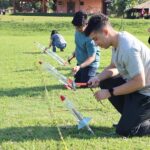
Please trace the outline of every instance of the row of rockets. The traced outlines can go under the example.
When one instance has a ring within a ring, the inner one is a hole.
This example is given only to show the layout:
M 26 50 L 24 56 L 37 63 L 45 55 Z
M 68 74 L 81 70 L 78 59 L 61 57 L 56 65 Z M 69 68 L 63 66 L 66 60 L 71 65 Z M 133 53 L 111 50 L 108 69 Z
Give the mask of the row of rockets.
M 44 70 L 46 71 L 54 77 L 61 83 L 65 86 L 65 88 L 73 90 L 76 90 L 77 87 L 87 87 L 87 83 L 75 83 L 73 80 L 66 77 L 62 74 L 54 67 L 49 63 L 41 61 L 39 61 L 39 63 L 43 69 Z M 83 128 L 87 128 L 87 129 L 90 133 L 94 135 L 94 133 L 92 129 L 90 128 L 89 123 L 90 122 L 92 118 L 87 117 L 83 117 L 83 115 L 78 111 L 70 100 L 66 97 L 62 95 L 61 94 L 60 99 L 64 104 L 67 109 L 72 113 L 76 120 L 78 124 L 78 130 L 82 129 Z M 55 53 L 48 49 L 45 52 L 45 46 L 39 43 L 35 42 L 36 47 L 41 50 L 41 52 L 46 54 L 52 58 L 56 61 L 61 65 L 66 66 L 67 64 L 67 62 L 65 61 L 59 56 Z

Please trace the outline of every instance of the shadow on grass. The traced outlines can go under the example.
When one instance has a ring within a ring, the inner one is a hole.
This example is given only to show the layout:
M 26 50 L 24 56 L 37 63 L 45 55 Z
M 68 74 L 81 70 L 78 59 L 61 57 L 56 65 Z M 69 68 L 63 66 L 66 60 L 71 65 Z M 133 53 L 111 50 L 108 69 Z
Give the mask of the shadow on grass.
M 60 66 L 56 68 L 57 70 L 62 71 L 66 70 L 70 70 L 71 73 L 72 68 L 68 66 Z
M 90 126 L 93 131 L 95 135 L 91 135 L 91 134 L 87 129 L 83 129 L 79 130 L 78 131 L 77 126 L 71 126 L 68 128 L 63 128 L 62 126 L 61 130 L 62 128 L 64 138 L 69 136 L 69 137 L 73 138 L 84 139 L 99 138 L 114 138 L 118 137 L 116 138 L 120 137 L 116 134 L 115 135 L 115 131 L 113 127 L 108 127 L 98 126 L 100 127 L 94 126 Z
M 0 97 L 6 96 L 10 97 L 23 96 L 32 96 L 30 97 L 41 95 L 41 92 L 44 92 L 45 88 L 45 86 L 36 86 L 38 87 L 33 87 L 23 88 L 19 87 L 21 88 L 7 89 L 0 89 Z M 48 88 L 47 89 L 49 92 L 55 90 L 66 90 L 63 85 L 50 85 L 46 87 Z
M 23 54 L 32 55 L 42 54 L 40 53 L 42 52 L 23 52 Z
M 21 70 L 17 70 L 13 72 L 31 72 L 36 70 L 34 69 L 23 69 Z
M 57 141 L 61 139 L 60 138 L 56 127 L 54 126 L 49 127 L 47 126 L 29 126 L 25 127 L 12 127 L 8 128 L 0 129 L 0 143 L 2 143 L 4 141 L 14 141 L 16 142 L 34 140 L 53 140 Z M 90 135 L 90 133 L 86 130 L 85 129 L 78 131 L 76 126 L 72 126 L 68 129 L 64 129 L 60 127 L 60 129 L 63 135 L 64 139 L 68 137 L 71 138 L 82 139 L 101 138 L 117 138 L 120 137 L 115 134 L 111 134 L 114 133 L 114 129 L 113 128 L 105 127 L 91 127 L 95 133 L 95 135 Z

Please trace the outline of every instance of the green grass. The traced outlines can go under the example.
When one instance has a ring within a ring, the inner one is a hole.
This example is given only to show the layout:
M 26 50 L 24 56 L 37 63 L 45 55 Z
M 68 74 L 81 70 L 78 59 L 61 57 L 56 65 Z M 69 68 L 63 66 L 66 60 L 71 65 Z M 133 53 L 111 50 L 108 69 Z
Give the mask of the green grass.
M 49 31 L 55 28 L 59 30 L 64 36 L 68 42 L 68 46 L 64 53 L 58 51 L 58 55 L 66 59 L 74 49 L 74 30 L 71 24 L 71 17 L 36 17 L 14 16 L 0 16 L 0 79 L 0 149 L 5 150 L 63 150 L 64 146 L 57 130 L 56 125 L 60 127 L 65 142 L 69 150 L 101 150 L 105 149 L 114 150 L 127 149 L 134 150 L 146 150 L 150 149 L 150 142 L 149 137 L 138 138 L 138 137 L 125 139 L 114 134 L 115 130 L 112 126 L 112 124 L 118 121 L 120 116 L 119 115 L 107 100 L 103 101 L 105 107 L 95 101 L 90 90 L 88 89 L 80 89 L 75 92 L 65 90 L 61 84 L 50 75 L 37 68 L 37 61 L 42 59 L 51 62 L 63 75 L 71 76 L 71 69 L 75 64 L 75 60 L 70 67 L 61 67 L 54 61 L 47 56 L 42 56 L 33 44 L 35 40 L 47 45 L 49 41 Z M 75 120 L 69 112 L 65 110 L 59 99 L 59 94 L 64 94 L 75 103 L 76 106 L 84 116 L 89 116 L 93 118 L 90 124 L 95 133 L 95 136 L 90 136 L 88 132 L 85 130 L 78 131 L 77 129 Z M 112 19 L 113 24 L 116 29 L 122 28 L 132 33 L 147 44 L 147 40 L 148 36 L 147 29 L 149 27 L 150 21 L 146 20 L 123 20 L 123 26 L 121 26 L 121 19 Z M 100 71 L 110 62 L 110 51 L 101 51 L 101 62 Z M 48 90 L 49 97 L 47 98 L 45 91 L 45 84 Z M 49 108 L 53 108 L 54 117 L 49 111 Z M 70 128 L 64 128 L 61 126 L 68 126 L 69 124 Z

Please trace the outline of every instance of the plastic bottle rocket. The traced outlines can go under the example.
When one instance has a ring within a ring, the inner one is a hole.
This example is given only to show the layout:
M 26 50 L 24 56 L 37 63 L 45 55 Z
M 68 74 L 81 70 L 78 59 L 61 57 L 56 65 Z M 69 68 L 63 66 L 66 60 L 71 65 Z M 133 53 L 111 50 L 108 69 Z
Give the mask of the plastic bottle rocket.
M 44 62 L 40 61 L 39 60 L 39 64 L 43 67 L 42 68 L 48 72 L 63 84 L 64 84 L 64 86 L 68 89 L 76 90 L 77 87 L 86 87 L 87 85 L 87 83 L 75 83 L 75 81 L 74 81 L 69 78 L 68 78 L 62 74 L 54 67 L 49 63 Z
M 72 84 L 69 82 L 70 80 L 59 72 L 58 71 L 57 69 L 50 64 L 45 62 L 39 61 L 39 64 L 42 65 L 42 68 L 47 71 L 57 79 L 60 81 L 58 82 L 60 82 L 65 85 L 66 85 L 71 88 L 72 88 Z
M 73 114 L 76 119 L 78 123 L 78 130 L 82 129 L 82 128 L 86 127 L 88 131 L 90 131 L 94 136 L 94 133 L 90 127 L 89 128 L 89 123 L 91 119 L 92 118 L 84 117 L 79 113 L 81 112 L 78 112 L 70 100 L 68 100 L 65 96 L 61 95 L 60 97 L 61 101 L 65 104 L 66 108 Z
M 66 62 L 59 56 L 55 53 L 53 52 L 49 49 L 50 50 L 45 50 L 46 47 L 43 45 L 37 42 L 34 42 L 37 47 L 42 51 L 40 52 L 44 52 L 51 57 L 61 65 L 66 65 Z

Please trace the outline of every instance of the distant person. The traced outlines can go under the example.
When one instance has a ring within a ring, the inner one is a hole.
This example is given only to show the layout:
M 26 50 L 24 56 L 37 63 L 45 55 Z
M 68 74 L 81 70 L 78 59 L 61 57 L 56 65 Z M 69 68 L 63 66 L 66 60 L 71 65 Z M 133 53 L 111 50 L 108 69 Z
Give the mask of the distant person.
M 45 51 L 50 48 L 51 48 L 52 45 L 52 48 L 53 52 L 56 52 L 56 48 L 60 49 L 60 51 L 64 51 L 65 47 L 66 49 L 67 43 L 64 38 L 61 34 L 59 34 L 57 30 L 52 30 L 51 33 L 50 38 L 50 42 L 49 47 L 45 48 Z
M 148 43 L 150 44 L 150 37 L 149 35 Z M 150 27 L 148 30 L 149 34 L 150 32 Z
M 5 9 L 3 9 L 2 12 L 3 15 L 7 14 L 6 13 Z
M 69 63 L 74 56 L 75 58 L 76 56 L 77 64 L 72 70 L 75 78 L 75 82 L 86 82 L 90 79 L 96 75 L 97 70 L 99 66 L 100 58 L 100 52 L 99 48 L 92 39 L 86 36 L 85 37 L 84 31 L 87 25 L 88 19 L 87 13 L 80 11 L 76 13 L 75 14 L 73 18 L 72 23 L 74 26 L 76 30 L 75 35 L 75 43 L 76 47 L 74 53 L 73 51 L 73 56 L 72 56 L 68 59 Z
M 144 8 L 142 8 L 141 13 L 141 17 L 144 18 L 145 11 Z

